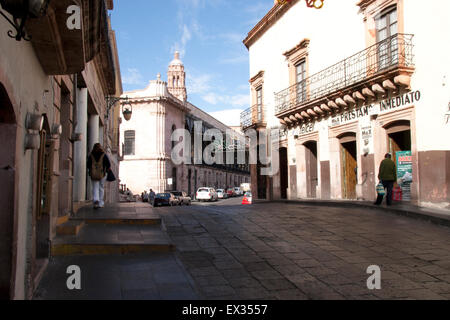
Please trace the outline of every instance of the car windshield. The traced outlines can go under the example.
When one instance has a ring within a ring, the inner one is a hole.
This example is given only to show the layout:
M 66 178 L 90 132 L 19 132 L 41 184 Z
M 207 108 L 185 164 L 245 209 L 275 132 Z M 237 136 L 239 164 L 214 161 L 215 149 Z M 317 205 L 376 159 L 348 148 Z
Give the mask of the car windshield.
M 199 189 L 198 192 L 209 192 L 209 189 L 203 188 L 201 189 Z
M 170 194 L 168 193 L 161 193 L 157 194 L 158 199 L 159 198 L 166 199 L 170 198 Z
M 218 194 L 219 193 L 223 193 L 224 190 L 222 189 L 217 189 Z
M 178 196 L 182 196 L 182 193 L 180 192 L 171 192 L 173 195 Z

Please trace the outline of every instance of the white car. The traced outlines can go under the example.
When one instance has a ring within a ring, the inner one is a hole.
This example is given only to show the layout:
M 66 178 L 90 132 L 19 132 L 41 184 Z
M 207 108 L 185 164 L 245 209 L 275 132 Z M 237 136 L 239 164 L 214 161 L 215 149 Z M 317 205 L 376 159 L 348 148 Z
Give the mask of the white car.
M 243 194 L 243 190 L 242 192 L 241 188 L 237 187 L 234 188 L 236 196 L 242 196 Z
M 216 191 L 218 195 L 218 198 L 221 199 L 227 199 L 228 197 L 228 195 L 224 189 L 217 189 Z
M 218 195 L 214 188 L 204 187 L 203 188 L 199 188 L 196 193 L 196 199 L 201 202 L 204 201 L 218 201 Z

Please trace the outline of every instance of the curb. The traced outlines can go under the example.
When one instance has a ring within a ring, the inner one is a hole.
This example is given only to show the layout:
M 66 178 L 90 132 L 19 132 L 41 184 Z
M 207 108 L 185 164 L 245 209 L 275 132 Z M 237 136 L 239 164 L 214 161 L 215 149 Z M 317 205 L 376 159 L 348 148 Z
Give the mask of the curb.
M 395 205 L 391 207 L 385 206 L 376 206 L 372 204 L 355 201 L 352 202 L 348 201 L 340 201 L 314 200 L 316 201 L 308 200 L 274 200 L 270 201 L 262 200 L 254 200 L 253 204 L 264 204 L 268 202 L 277 203 L 310 205 L 315 206 L 332 207 L 353 208 L 356 206 L 363 208 L 377 211 L 381 211 L 424 221 L 443 226 L 450 227 L 450 215 L 447 216 L 439 213 L 431 212 L 424 212 L 424 210 L 432 211 L 432 209 L 418 207 L 412 208 L 396 208 Z

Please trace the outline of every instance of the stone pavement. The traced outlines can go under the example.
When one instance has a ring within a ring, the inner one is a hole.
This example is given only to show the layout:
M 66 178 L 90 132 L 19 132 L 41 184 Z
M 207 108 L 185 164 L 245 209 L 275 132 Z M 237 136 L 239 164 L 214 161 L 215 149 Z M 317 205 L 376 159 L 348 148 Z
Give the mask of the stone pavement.
M 190 277 L 173 253 L 151 253 L 153 254 L 81 256 L 57 257 L 52 259 L 42 280 L 34 295 L 34 300 L 197 300 L 199 296 Z M 72 265 L 78 265 L 81 270 L 81 290 L 68 290 L 66 282 L 69 276 L 66 272 L 67 268 Z
M 162 216 L 169 235 L 176 246 L 179 257 L 206 299 L 281 299 L 285 300 L 306 299 L 450 299 L 450 228 L 391 214 L 378 210 L 369 210 L 361 208 L 321 207 L 296 204 L 268 203 L 245 206 L 240 205 L 240 199 L 230 199 L 214 205 L 196 205 L 191 207 L 154 209 Z M 366 271 L 370 265 L 378 265 L 381 269 L 381 290 L 368 290 L 366 283 L 369 276 Z
M 296 203 L 266 203 L 244 206 L 240 205 L 241 197 L 214 203 L 199 203 L 192 206 L 152 208 L 145 204 L 132 204 L 136 209 L 126 209 L 131 216 L 138 210 L 147 212 L 149 216 L 161 217 L 170 241 L 176 248 L 176 252 L 117 255 L 83 255 L 53 258 L 35 295 L 35 299 L 177 299 L 238 300 L 242 299 L 257 300 L 354 299 L 450 299 L 450 228 L 384 212 L 382 208 L 378 210 L 368 210 L 358 207 L 329 207 L 309 206 Z M 82 271 L 82 291 L 69 291 L 66 285 L 68 265 L 79 265 Z M 110 236 L 119 237 L 122 227 L 129 228 L 124 233 L 127 240 L 139 237 L 143 226 L 126 223 L 109 226 Z M 366 271 L 370 265 L 378 265 L 381 269 L 381 290 L 368 290 L 366 283 L 369 276 Z
M 161 223 L 161 218 L 148 204 L 140 203 L 129 203 L 110 206 L 100 210 L 93 210 L 90 206 L 82 209 L 66 223 L 68 228 L 62 228 L 63 234 L 57 236 L 52 242 L 52 251 L 53 255 L 33 299 L 60 299 L 65 300 L 88 299 L 101 299 L 190 300 L 198 299 L 199 295 L 190 277 L 174 253 L 174 248 Z M 79 266 L 81 271 L 81 290 L 69 290 L 66 283 L 71 274 L 67 274 L 68 266 Z M 74 224 L 78 224 L 82 228 L 75 229 L 70 227 Z

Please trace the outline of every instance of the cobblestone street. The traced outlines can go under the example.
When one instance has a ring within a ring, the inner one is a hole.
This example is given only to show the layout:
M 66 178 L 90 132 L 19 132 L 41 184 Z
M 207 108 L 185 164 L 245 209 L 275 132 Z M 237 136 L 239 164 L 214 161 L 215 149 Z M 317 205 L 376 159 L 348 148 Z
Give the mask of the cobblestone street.
M 207 299 L 437 299 L 450 299 L 450 233 L 448 228 L 409 218 L 372 210 L 323 207 L 310 207 L 293 204 L 268 203 L 242 206 L 239 199 L 226 200 L 212 205 L 197 204 L 191 207 L 161 208 L 153 210 L 161 215 L 169 235 L 176 247 L 178 256 L 194 280 L 203 297 Z M 370 265 L 378 265 L 381 269 L 381 290 L 369 290 L 366 283 L 369 276 L 366 271 Z

